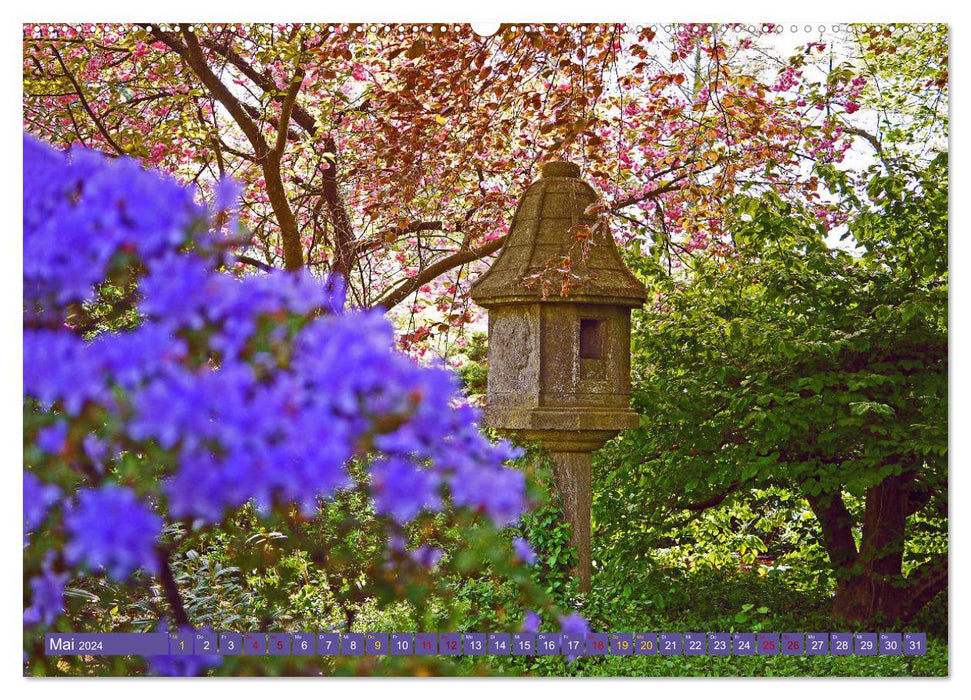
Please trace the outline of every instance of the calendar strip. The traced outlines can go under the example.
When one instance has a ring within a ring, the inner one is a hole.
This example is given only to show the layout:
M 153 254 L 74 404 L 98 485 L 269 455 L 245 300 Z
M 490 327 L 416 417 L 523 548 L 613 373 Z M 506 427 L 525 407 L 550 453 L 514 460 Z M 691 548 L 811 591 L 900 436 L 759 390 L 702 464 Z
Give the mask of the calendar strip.
M 454 656 L 529 656 L 560 655 L 574 658 L 584 656 L 671 656 L 771 656 L 775 655 L 816 656 L 862 656 L 925 655 L 927 634 L 910 632 L 858 633 L 702 633 L 537 633 L 317 633 L 309 632 L 287 633 L 263 632 L 238 633 L 197 631 L 174 633 L 46 633 L 44 652 L 48 655 L 122 655 L 145 656 L 174 655 L 273 656 L 414 656 L 431 655 Z

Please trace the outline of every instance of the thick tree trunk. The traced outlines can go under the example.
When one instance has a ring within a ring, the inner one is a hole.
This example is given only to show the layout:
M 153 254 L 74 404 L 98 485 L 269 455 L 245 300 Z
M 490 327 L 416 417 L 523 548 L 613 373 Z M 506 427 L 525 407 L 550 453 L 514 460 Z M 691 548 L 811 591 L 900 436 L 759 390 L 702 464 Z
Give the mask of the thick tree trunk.
M 942 556 L 929 563 L 907 578 L 902 575 L 906 520 L 910 512 L 910 487 L 913 483 L 913 474 L 904 473 L 890 476 L 867 490 L 860 548 L 858 552 L 853 537 L 853 519 L 846 509 L 839 492 L 807 497 L 820 523 L 824 540 L 837 580 L 837 589 L 832 610 L 833 618 L 856 621 L 889 622 L 909 619 L 947 585 L 947 557 Z
M 869 620 L 882 617 L 887 620 L 897 620 L 902 616 L 905 600 L 907 583 L 902 576 L 902 565 L 908 498 L 907 484 L 912 480 L 902 475 L 892 475 L 867 490 L 865 512 L 860 550 L 851 577 L 837 594 L 833 612 L 837 618 L 853 620 Z

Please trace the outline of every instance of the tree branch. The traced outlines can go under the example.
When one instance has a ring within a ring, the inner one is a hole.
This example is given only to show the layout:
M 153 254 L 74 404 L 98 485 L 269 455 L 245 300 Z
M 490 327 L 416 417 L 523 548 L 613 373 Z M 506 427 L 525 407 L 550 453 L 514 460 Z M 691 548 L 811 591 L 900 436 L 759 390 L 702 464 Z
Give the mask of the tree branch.
M 271 116 L 266 115 L 258 107 L 244 102 L 241 105 L 251 118 L 257 121 L 264 121 L 276 129 L 279 129 L 279 121 Z M 301 135 L 296 131 L 288 128 L 286 133 L 289 140 L 298 141 Z
M 357 252 L 359 253 L 380 247 L 387 242 L 387 237 L 391 235 L 399 236 L 429 231 L 441 231 L 444 227 L 444 222 L 440 221 L 430 221 L 414 222 L 402 228 L 389 230 L 383 234 L 372 237 L 368 239 L 363 239 L 357 242 Z
M 333 138 L 328 135 L 322 140 L 325 153 L 331 154 L 330 167 L 322 171 L 322 192 L 334 229 L 334 258 L 330 272 L 342 275 L 349 282 L 351 272 L 357 259 L 357 246 L 350 217 L 339 189 L 337 178 L 338 168 L 338 160 L 336 144 Z
M 676 504 L 676 508 L 692 511 L 702 511 L 719 505 L 731 494 L 739 489 L 741 481 L 734 481 L 729 485 L 725 491 L 698 502 L 687 504 Z
M 241 254 L 235 256 L 236 260 L 243 263 L 257 268 L 263 271 L 268 272 L 272 272 L 275 268 L 263 262 L 249 256 Z
M 892 172 L 891 168 L 886 158 L 882 145 L 879 141 L 876 136 L 860 128 L 844 125 L 843 128 L 844 132 L 862 138 L 870 144 L 883 164 L 888 174 Z
M 282 105 L 278 127 L 277 139 L 274 150 L 277 158 L 281 158 L 285 150 L 288 133 L 288 126 L 295 105 L 296 99 L 302 84 L 305 71 L 302 66 L 298 66 L 295 71 Z
M 860 128 L 848 126 L 844 126 L 843 131 L 852 135 L 859 136 L 868 142 L 874 148 L 875 152 L 882 157 L 883 153 L 883 149 L 877 138 L 872 134 Z
M 262 90 L 266 93 L 275 94 L 277 87 L 271 76 L 259 72 L 255 69 L 241 56 L 229 46 L 212 40 L 204 41 L 206 47 L 221 55 Z M 298 104 L 293 106 L 293 121 L 308 133 L 312 135 L 316 133 L 317 129 L 316 119 Z
M 56 46 L 52 43 L 51 48 L 57 60 L 69 81 L 71 82 L 82 105 L 91 118 L 98 130 L 115 151 L 120 155 L 126 155 L 126 151 L 115 141 L 102 122 L 93 110 L 86 98 L 81 87 L 63 60 L 61 55 Z
M 409 278 L 387 293 L 376 302 L 375 306 L 391 309 L 420 287 L 447 271 L 459 266 L 485 257 L 495 252 L 501 248 L 507 237 L 508 235 L 484 244 L 478 248 L 461 250 L 441 259 L 426 268 L 413 277 Z
M 857 559 L 858 553 L 853 535 L 854 518 L 846 508 L 839 491 L 816 495 L 804 493 L 820 525 L 824 543 L 834 571 L 838 579 L 845 577 L 845 572 Z
M 179 628 L 186 627 L 191 627 L 190 621 L 185 609 L 184 604 L 168 560 L 169 552 L 161 547 L 156 551 L 159 568 L 159 576 L 168 605 L 175 621 Z
M 187 25 L 183 24 L 179 26 L 185 43 L 154 25 L 148 25 L 153 36 L 167 45 L 181 57 L 185 63 L 199 78 L 217 100 L 225 107 L 244 133 L 254 150 L 255 157 L 261 164 L 266 185 L 266 192 L 278 224 L 284 252 L 284 263 L 287 270 L 295 270 L 304 266 L 303 253 L 298 225 L 285 190 L 281 168 L 282 149 L 271 149 L 263 135 L 258 124 L 250 118 L 244 105 L 215 74 L 210 67 L 197 37 Z M 297 84 L 297 90 L 302 82 L 302 76 Z
M 938 594 L 948 587 L 948 554 L 944 553 L 939 555 L 922 565 L 908 577 L 908 585 L 906 593 L 907 602 L 903 615 L 904 622 L 909 620 Z
M 610 205 L 610 211 L 616 211 L 641 202 L 658 197 L 663 194 L 677 190 L 681 186 L 678 184 L 688 176 L 683 175 L 678 178 L 649 192 L 639 195 L 626 198 Z
M 164 43 L 180 56 L 189 68 L 194 72 L 213 95 L 227 110 L 251 143 L 258 158 L 264 158 L 268 151 L 269 147 L 258 126 L 248 115 L 242 104 L 211 70 L 202 52 L 201 47 L 195 34 L 189 31 L 187 25 L 180 25 L 185 43 L 181 42 L 173 35 L 154 25 L 148 25 L 151 35 Z

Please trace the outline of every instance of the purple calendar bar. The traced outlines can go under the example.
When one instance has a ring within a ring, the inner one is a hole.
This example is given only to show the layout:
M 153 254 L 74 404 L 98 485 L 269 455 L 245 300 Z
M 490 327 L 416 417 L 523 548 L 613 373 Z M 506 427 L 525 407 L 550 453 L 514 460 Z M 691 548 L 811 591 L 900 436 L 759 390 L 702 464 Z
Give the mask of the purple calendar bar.
M 488 651 L 486 634 L 482 633 L 465 633 L 463 637 L 464 645 L 464 653 L 467 655 L 486 655 Z
M 662 655 L 681 655 L 681 634 L 677 633 L 661 633 L 659 641 L 659 653 Z
M 756 653 L 756 641 L 754 633 L 734 633 L 733 638 L 733 654 L 742 656 L 753 655 Z
M 537 641 L 537 655 L 556 655 L 560 653 L 561 637 L 561 633 L 539 633 Z
M 926 652 L 926 633 L 911 633 L 909 632 L 904 634 L 903 647 L 903 651 L 904 655 L 924 655 Z
M 830 654 L 834 656 L 846 656 L 853 654 L 853 637 L 852 633 L 831 633 L 830 638 Z
M 439 643 L 439 654 L 446 655 L 461 655 L 463 646 L 462 643 L 462 635 L 458 633 L 442 633 L 438 635 Z
M 829 655 L 829 633 L 806 633 L 806 655 Z
M 45 633 L 45 655 L 76 655 L 80 654 L 152 656 L 169 654 L 169 633 Z
M 293 634 L 293 642 L 292 647 L 294 655 L 314 655 L 315 651 L 315 638 L 314 634 L 307 632 L 299 632 Z
M 708 636 L 708 654 L 715 656 L 726 656 L 731 655 L 731 635 L 728 633 L 710 633 Z
M 877 655 L 878 651 L 878 641 L 876 633 L 858 633 L 855 635 L 856 651 L 856 655 Z
M 392 655 L 403 655 L 405 656 L 414 654 L 414 634 L 410 633 L 392 633 L 390 642 Z
M 634 635 L 631 633 L 612 633 L 610 636 L 610 646 L 612 655 L 619 655 L 623 656 L 632 655 L 634 650 Z
M 653 633 L 636 633 L 634 637 L 635 655 L 656 655 L 658 651 L 657 635 Z
M 242 634 L 234 633 L 219 633 L 219 654 L 224 655 L 241 655 L 243 652 L 243 638 Z
M 365 653 L 369 655 L 384 655 L 388 654 L 389 644 L 389 638 L 388 634 L 374 633 L 368 633 L 365 637 Z
M 512 654 L 519 656 L 531 656 L 535 654 L 536 644 L 536 635 L 532 633 L 517 632 L 512 634 Z
M 244 655 L 265 655 L 267 648 L 267 635 L 264 633 L 251 632 L 244 635 Z
M 805 646 L 803 634 L 795 633 L 783 633 L 781 636 L 781 653 L 784 655 L 803 655 Z
M 684 634 L 684 654 L 689 656 L 704 655 L 706 652 L 706 639 L 707 635 L 704 633 L 694 633 L 690 632 Z
M 365 641 L 364 634 L 360 633 L 345 633 L 341 635 L 341 654 L 346 655 L 360 655 L 364 654 L 365 648 Z M 318 639 L 318 655 L 321 648 L 319 636 Z
M 270 655 L 291 655 L 291 637 L 289 633 L 272 633 L 268 635 L 268 643 L 267 648 Z
M 360 646 L 356 652 L 342 651 L 341 646 L 342 641 L 340 633 L 318 633 L 316 636 L 316 654 L 327 656 L 354 653 L 361 654 Z
M 346 633 L 218 633 L 204 630 L 169 633 L 46 633 L 44 652 L 48 655 L 124 655 L 145 656 L 209 654 L 261 656 L 266 655 L 437 655 L 562 655 L 570 659 L 586 655 L 684 655 L 688 656 L 769 655 L 922 655 L 926 653 L 926 634 L 890 632 L 826 633 L 668 633 L 597 633 L 575 634 L 549 633 Z
M 879 635 L 880 655 L 900 655 L 902 652 L 902 635 L 899 633 L 882 633 Z
M 438 634 L 434 633 L 419 633 L 415 635 L 415 655 L 434 655 L 438 653 Z

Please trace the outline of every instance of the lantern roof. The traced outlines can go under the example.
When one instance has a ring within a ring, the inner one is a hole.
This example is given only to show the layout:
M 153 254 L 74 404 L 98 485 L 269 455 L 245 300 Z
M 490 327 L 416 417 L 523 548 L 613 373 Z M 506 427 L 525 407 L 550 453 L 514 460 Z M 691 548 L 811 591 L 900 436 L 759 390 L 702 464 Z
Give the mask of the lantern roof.
M 556 303 L 590 303 L 639 308 L 646 300 L 646 289 L 624 264 L 601 211 L 602 201 L 595 189 L 580 178 L 580 166 L 569 162 L 554 161 L 544 164 L 540 178 L 527 188 L 514 214 L 508 238 L 495 262 L 472 286 L 472 298 L 482 307 L 540 301 Z

